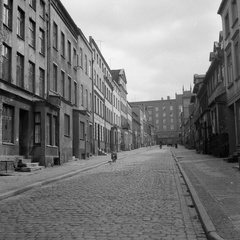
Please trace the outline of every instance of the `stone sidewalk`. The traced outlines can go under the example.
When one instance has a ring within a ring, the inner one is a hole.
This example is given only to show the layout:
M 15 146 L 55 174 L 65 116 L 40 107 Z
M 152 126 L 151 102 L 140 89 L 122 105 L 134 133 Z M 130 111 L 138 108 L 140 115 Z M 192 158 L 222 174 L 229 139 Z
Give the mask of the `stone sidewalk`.
M 72 176 L 80 172 L 88 170 L 92 168 L 106 164 L 111 160 L 111 154 L 104 156 L 93 156 L 86 160 L 82 160 L 72 161 L 65 164 L 59 166 L 55 166 L 46 168 L 44 167 L 40 170 L 35 171 L 31 172 L 8 172 L 5 177 L 5 172 L 1 172 L 0 179 L 0 200 L 2 200 L 15 195 L 19 194 L 35 187 L 42 186 L 55 181 Z M 118 153 L 118 160 L 127 157 L 147 151 L 157 146 L 152 146 L 154 147 L 149 147 L 141 148 L 130 151 L 124 151 Z
M 207 222 L 208 227 L 207 231 L 214 231 L 214 226 L 217 233 L 215 237 L 213 235 L 211 239 L 217 239 L 240 240 L 240 172 L 238 167 L 238 163 L 229 163 L 223 160 L 223 158 L 217 158 L 209 155 L 197 154 L 195 150 L 189 150 L 181 146 L 177 148 L 171 148 L 172 153 L 187 183 L 192 196 L 196 198 L 195 204 L 198 211 L 204 215 L 202 221 Z

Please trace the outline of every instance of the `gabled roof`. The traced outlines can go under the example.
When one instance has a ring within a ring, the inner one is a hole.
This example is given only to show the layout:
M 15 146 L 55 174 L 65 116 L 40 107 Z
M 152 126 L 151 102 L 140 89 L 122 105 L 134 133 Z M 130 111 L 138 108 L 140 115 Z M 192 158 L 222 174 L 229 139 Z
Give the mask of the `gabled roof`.
M 119 76 L 122 76 L 122 78 L 126 84 L 127 82 L 126 75 L 124 69 L 118 69 L 116 70 L 111 70 L 112 78 L 113 80 L 118 81 Z

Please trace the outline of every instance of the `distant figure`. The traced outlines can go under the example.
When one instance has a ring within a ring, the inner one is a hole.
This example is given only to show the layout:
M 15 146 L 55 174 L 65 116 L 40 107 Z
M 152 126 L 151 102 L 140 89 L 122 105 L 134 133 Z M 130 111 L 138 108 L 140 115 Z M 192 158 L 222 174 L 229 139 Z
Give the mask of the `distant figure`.
M 22 168 L 28 166 L 22 162 L 22 159 L 19 159 L 17 164 L 17 168 L 16 166 L 15 171 L 20 171 Z
M 117 158 L 117 152 L 114 152 L 114 150 L 111 154 L 111 156 L 112 162 L 116 162 Z
M 159 145 L 160 149 L 162 148 L 162 143 L 161 141 Z

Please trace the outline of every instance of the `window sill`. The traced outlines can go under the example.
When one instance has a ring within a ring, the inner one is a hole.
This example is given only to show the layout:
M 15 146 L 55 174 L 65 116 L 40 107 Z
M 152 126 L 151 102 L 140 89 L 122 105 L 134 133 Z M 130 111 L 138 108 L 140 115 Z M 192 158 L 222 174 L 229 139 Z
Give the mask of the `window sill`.
M 47 147 L 56 148 L 58 148 L 58 146 L 52 145 L 47 145 Z
M 235 80 L 235 82 L 238 82 L 240 79 L 240 74 Z
M 7 26 L 7 25 L 3 23 L 3 26 L 9 30 L 10 31 L 12 31 L 12 26 Z
M 2 142 L 3 146 L 4 145 L 14 146 L 16 144 L 9 142 Z
M 230 30 L 226 35 L 225 40 L 227 40 L 228 39 L 230 35 Z
M 17 34 L 17 36 L 20 40 L 24 41 L 24 37 L 21 36 Z
M 238 21 L 238 16 L 234 21 L 231 28 L 234 28 L 236 24 Z
M 232 88 L 234 84 L 232 83 L 234 82 L 230 83 L 229 84 L 227 87 L 228 89 Z

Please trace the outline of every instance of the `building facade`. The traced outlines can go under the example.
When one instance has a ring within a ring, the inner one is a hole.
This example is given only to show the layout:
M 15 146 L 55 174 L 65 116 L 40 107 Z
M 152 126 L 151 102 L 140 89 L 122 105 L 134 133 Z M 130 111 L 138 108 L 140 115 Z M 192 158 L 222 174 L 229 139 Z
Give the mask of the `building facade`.
M 0 146 L 0 152 L 3 157 L 7 155 L 9 158 L 17 156 L 22 156 L 26 158 L 30 158 L 43 164 L 47 164 L 45 156 L 55 157 L 59 157 L 58 144 L 58 132 L 53 131 L 58 125 L 57 121 L 59 113 L 59 107 L 50 101 L 48 92 L 49 88 L 47 82 L 49 70 L 47 44 L 48 40 L 47 35 L 47 30 L 49 26 L 48 16 L 53 6 L 48 3 L 41 1 L 10 1 L 1 1 L 1 9 L 3 9 L 2 34 L 2 49 L 1 64 L 2 68 L 0 83 Z M 52 130 L 49 128 L 49 121 L 52 121 Z M 50 139 L 50 133 L 52 138 Z
M 142 109 L 143 113 L 145 108 L 147 112 L 143 116 L 143 118 L 146 119 L 146 114 L 148 115 L 149 122 L 152 124 L 154 129 L 156 129 L 156 143 L 158 144 L 162 143 L 172 145 L 176 143 L 181 141 L 180 134 L 179 136 L 180 130 L 180 124 L 179 124 L 181 117 L 179 113 L 179 109 L 182 110 L 182 103 L 179 99 L 182 99 L 180 95 L 176 95 L 176 99 L 171 99 L 168 97 L 165 101 L 163 98 L 160 100 L 151 101 L 131 102 L 132 107 L 134 106 L 138 106 Z M 145 132 L 145 137 L 143 137 L 144 142 L 142 143 L 147 145 L 149 141 L 144 139 L 148 139 L 147 135 L 150 134 Z M 144 129 L 149 129 L 147 127 L 143 125 Z M 143 122 L 148 122 L 147 120 Z
M 218 12 L 222 19 L 223 33 L 223 42 L 224 64 L 224 81 L 226 88 L 227 102 L 227 106 L 228 118 L 227 125 L 229 136 L 229 153 L 232 154 L 237 151 L 240 145 L 240 87 L 240 43 L 239 32 L 240 28 L 239 26 L 240 6 L 239 1 L 232 1 L 222 0 Z

